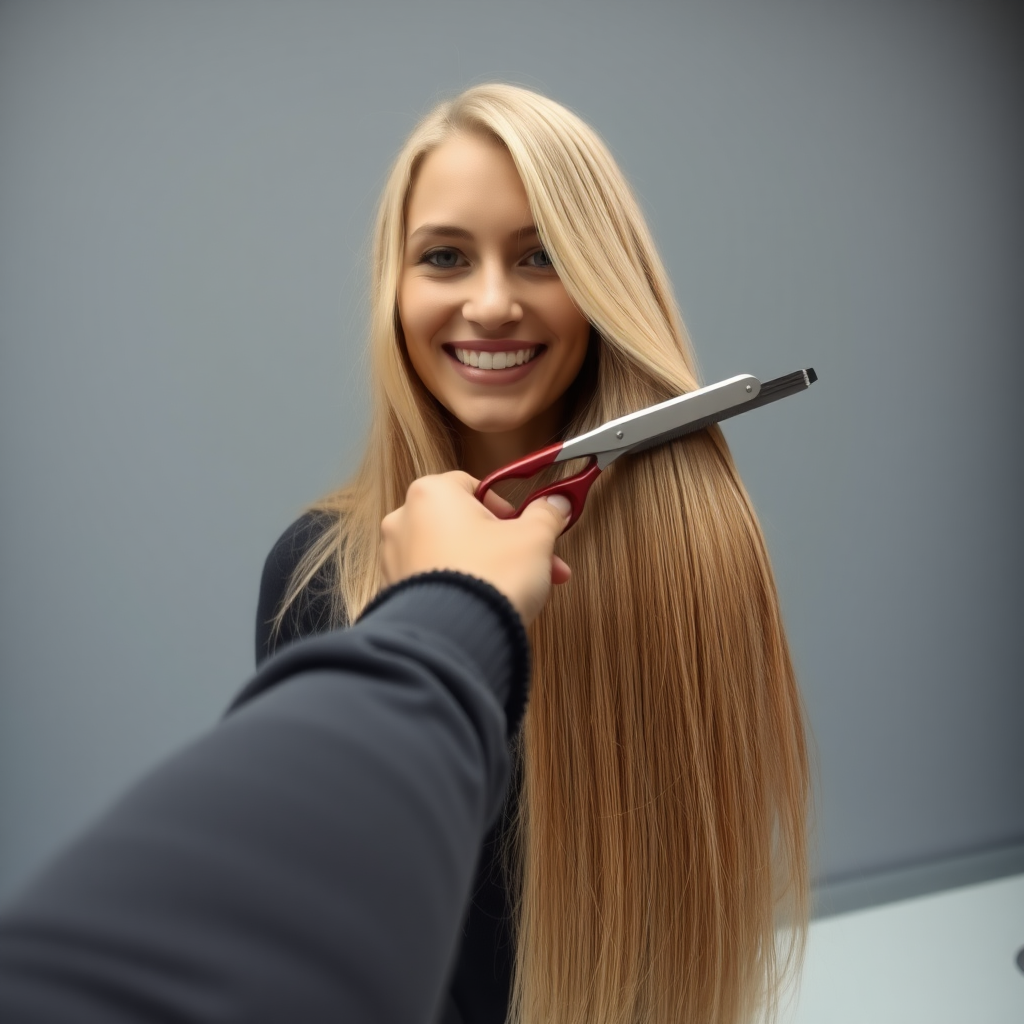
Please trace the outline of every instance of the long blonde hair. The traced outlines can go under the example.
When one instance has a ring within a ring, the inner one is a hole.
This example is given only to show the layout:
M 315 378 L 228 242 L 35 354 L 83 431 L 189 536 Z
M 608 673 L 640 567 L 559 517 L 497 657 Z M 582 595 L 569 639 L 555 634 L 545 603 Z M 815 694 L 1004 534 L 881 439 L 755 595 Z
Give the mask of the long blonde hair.
M 799 962 L 807 913 L 808 762 L 801 707 L 763 537 L 720 430 L 712 428 L 614 464 L 595 485 L 581 521 L 558 543 L 574 574 L 532 627 L 535 679 L 522 736 L 523 785 L 517 834 L 517 931 L 511 1019 L 525 1024 L 735 1022 L 772 1008 L 787 969 Z M 379 520 L 402 502 L 409 483 L 420 475 L 458 468 L 456 442 L 448 419 L 408 365 L 396 304 L 409 192 L 423 157 L 455 132 L 479 132 L 504 144 L 520 173 L 543 243 L 570 295 L 593 326 L 592 384 L 578 391 L 565 426 L 568 435 L 699 386 L 687 335 L 640 208 L 609 152 L 589 127 L 559 104 L 518 87 L 485 84 L 435 108 L 414 130 L 389 174 L 376 223 L 372 272 L 373 421 L 365 459 L 352 481 L 314 506 L 335 520 L 297 569 L 285 600 L 285 609 L 326 566 L 335 572 L 335 618 L 353 619 L 380 588 Z

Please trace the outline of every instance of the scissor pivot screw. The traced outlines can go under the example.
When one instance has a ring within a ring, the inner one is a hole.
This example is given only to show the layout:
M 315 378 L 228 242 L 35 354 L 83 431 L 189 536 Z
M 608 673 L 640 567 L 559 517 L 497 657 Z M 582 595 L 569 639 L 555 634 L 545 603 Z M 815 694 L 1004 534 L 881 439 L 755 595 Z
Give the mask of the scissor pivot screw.
M 751 392 L 752 390 L 752 386 L 748 384 L 745 389 L 747 392 Z
M 618 430 L 617 432 L 616 430 L 616 436 L 618 439 L 622 439 L 624 435 L 622 430 Z

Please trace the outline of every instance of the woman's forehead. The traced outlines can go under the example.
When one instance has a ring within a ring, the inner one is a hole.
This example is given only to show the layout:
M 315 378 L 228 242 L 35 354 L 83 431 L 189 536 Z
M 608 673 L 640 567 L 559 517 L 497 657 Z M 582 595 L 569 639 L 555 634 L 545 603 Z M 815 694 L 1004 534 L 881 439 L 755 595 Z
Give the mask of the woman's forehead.
M 479 231 L 500 230 L 506 234 L 533 228 L 533 218 L 525 189 L 509 153 L 501 143 L 473 134 L 460 134 L 452 137 L 426 155 L 412 184 L 406 210 L 407 237 L 422 234 L 424 227 L 439 226 L 466 230 L 474 234 Z

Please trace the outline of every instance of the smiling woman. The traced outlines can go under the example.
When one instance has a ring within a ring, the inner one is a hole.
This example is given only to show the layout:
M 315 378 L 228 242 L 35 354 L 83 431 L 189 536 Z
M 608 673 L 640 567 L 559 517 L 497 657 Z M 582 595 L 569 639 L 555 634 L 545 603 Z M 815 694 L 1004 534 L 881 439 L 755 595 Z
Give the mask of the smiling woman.
M 797 964 L 806 922 L 808 771 L 802 713 L 764 540 L 722 434 L 713 427 L 616 463 L 594 484 L 586 512 L 557 548 L 574 572 L 531 627 L 535 686 L 517 749 L 521 779 L 484 850 L 442 1020 L 467 1024 L 665 1024 L 688 1021 L 734 1024 L 772 1006 L 787 969 Z M 526 90 L 495 84 L 472 89 L 430 113 L 408 139 L 388 177 L 375 228 L 370 336 L 375 416 L 364 462 L 351 483 L 323 499 L 285 534 L 267 561 L 261 591 L 257 643 L 260 658 L 297 636 L 352 621 L 380 589 L 379 525 L 418 476 L 462 467 L 477 477 L 537 447 L 699 387 L 686 332 L 642 214 L 611 155 L 590 128 L 560 105 Z
M 398 294 L 399 315 L 409 359 L 420 380 L 451 415 L 462 444 L 462 465 L 479 478 L 509 459 L 556 438 L 563 423 L 566 394 L 582 367 L 590 337 L 590 325 L 568 294 L 540 241 L 524 186 L 506 148 L 495 141 L 466 133 L 454 136 L 426 155 L 416 174 L 407 206 L 405 252 Z

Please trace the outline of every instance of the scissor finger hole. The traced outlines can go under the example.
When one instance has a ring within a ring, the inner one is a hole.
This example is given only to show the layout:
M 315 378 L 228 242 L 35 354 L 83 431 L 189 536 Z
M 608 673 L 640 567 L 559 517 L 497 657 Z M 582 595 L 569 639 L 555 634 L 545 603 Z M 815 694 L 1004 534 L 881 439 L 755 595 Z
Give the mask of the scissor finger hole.
M 500 481 L 491 489 L 513 508 L 509 515 L 517 514 L 540 491 L 560 480 L 567 480 L 586 471 L 591 462 L 590 457 L 582 457 L 546 467 L 532 477 L 516 479 L 508 479 Z M 501 512 L 491 509 L 494 514 L 504 517 Z

